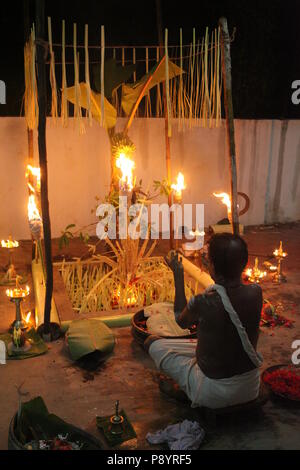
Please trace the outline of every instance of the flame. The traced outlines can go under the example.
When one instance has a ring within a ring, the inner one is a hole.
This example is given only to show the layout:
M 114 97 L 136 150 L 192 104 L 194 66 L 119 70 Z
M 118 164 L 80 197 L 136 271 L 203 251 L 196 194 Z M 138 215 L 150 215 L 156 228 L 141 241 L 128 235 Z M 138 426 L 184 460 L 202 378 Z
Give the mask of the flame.
M 26 316 L 24 320 L 26 324 L 30 323 L 31 313 L 31 311 L 29 311 Z
M 224 192 L 220 192 L 222 193 L 213 193 L 214 196 L 218 198 L 222 198 L 221 202 L 227 206 L 227 209 L 231 211 L 231 202 L 229 194 Z
M 278 249 L 275 249 L 273 253 L 275 257 L 282 257 L 282 258 L 287 256 L 287 253 L 283 251 L 282 245 L 282 241 L 280 241 L 280 245 Z
M 181 197 L 182 191 L 183 190 L 186 188 L 184 180 L 184 176 L 180 171 L 177 176 L 177 182 L 176 184 L 172 184 L 171 187 L 175 192 L 177 197 Z
M 251 277 L 252 273 L 252 269 L 250 268 L 248 268 L 245 272 L 245 273 L 247 277 Z
M 127 187 L 127 189 L 132 190 L 133 188 L 133 169 L 135 166 L 135 162 L 129 158 L 123 153 L 121 153 L 116 161 L 116 167 L 120 169 L 122 174 L 120 181 L 123 183 L 121 184 Z
M 17 241 L 12 240 L 12 239 L 10 236 L 9 239 L 5 241 L 6 240 L 1 240 L 1 246 L 2 248 L 6 248 L 10 249 L 19 247 L 19 242 Z
M 227 213 L 229 221 L 231 222 L 231 200 L 229 194 L 225 192 L 221 192 L 219 193 L 213 193 L 214 196 L 218 198 L 222 198 L 221 201 L 222 203 L 226 205 L 227 209 Z
M 258 259 L 256 256 L 255 261 L 255 263 L 253 269 L 252 268 L 248 268 L 245 272 L 246 276 L 247 276 L 249 281 L 252 282 L 257 283 L 265 277 L 267 276 L 267 272 L 265 271 L 260 270 L 258 266 Z
M 30 292 L 30 289 L 28 285 L 24 288 L 25 289 L 21 288 L 7 289 L 6 292 L 7 297 L 14 298 L 22 298 L 28 296 Z
M 27 170 L 25 175 L 27 179 L 29 176 L 33 176 L 36 177 L 36 187 L 38 191 L 40 191 L 41 179 L 41 175 L 40 168 L 38 167 L 32 167 L 31 165 L 27 165 Z M 35 192 L 35 190 L 33 186 L 28 182 L 27 184 L 28 184 L 29 189 L 33 192 Z
M 41 220 L 41 216 L 40 215 L 37 207 L 35 202 L 35 198 L 34 195 L 30 195 L 29 197 L 28 206 L 28 217 L 29 221 L 36 220 L 36 219 Z
M 205 236 L 205 232 L 203 231 L 199 231 L 197 228 L 194 232 L 192 229 L 189 233 L 190 236 L 198 237 L 202 237 Z
M 136 304 L 137 300 L 137 298 L 135 294 L 131 288 L 127 293 L 127 296 L 126 301 L 127 307 L 133 306 Z M 115 292 L 115 296 L 117 304 L 121 303 L 120 302 L 121 296 L 121 291 L 120 286 Z

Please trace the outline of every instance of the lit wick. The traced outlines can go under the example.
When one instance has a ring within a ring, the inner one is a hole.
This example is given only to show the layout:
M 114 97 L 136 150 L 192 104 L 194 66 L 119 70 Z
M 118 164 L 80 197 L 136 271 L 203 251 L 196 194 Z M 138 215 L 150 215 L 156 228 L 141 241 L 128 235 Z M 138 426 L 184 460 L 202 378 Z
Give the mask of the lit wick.
M 282 263 L 283 259 L 287 256 L 287 252 L 283 251 L 282 241 L 280 241 L 280 245 L 279 248 L 275 249 L 273 253 L 273 254 L 276 258 L 278 263 L 277 268 L 277 270 L 273 277 L 273 282 L 279 284 L 287 281 L 286 276 L 283 274 L 282 269 Z
M 249 281 L 254 283 L 258 283 L 267 275 L 266 271 L 261 271 L 258 266 L 258 259 L 256 256 L 255 261 L 255 263 L 253 269 L 249 268 L 246 271 L 246 276 L 247 276 Z

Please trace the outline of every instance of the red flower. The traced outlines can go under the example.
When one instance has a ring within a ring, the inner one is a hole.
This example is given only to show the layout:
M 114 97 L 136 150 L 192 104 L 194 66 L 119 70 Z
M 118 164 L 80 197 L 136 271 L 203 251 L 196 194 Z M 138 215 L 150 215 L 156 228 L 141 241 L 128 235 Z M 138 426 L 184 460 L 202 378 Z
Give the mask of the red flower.
M 284 395 L 288 398 L 295 400 L 300 400 L 300 370 L 293 369 L 292 366 L 284 369 L 279 369 L 272 372 L 266 372 L 263 377 L 263 381 L 270 386 L 273 392 L 282 395 Z

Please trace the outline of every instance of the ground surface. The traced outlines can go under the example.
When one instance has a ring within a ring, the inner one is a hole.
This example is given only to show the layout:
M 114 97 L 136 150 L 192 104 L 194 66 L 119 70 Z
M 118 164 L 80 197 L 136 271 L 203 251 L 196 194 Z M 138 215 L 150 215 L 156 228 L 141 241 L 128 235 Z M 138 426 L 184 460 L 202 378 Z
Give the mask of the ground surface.
M 6 449 L 9 423 L 17 407 L 17 396 L 16 387 L 24 382 L 23 389 L 28 392 L 27 399 L 40 395 L 44 398 L 49 410 L 75 425 L 82 427 L 99 437 L 95 424 L 96 416 L 112 414 L 114 401 L 118 399 L 132 421 L 139 439 L 129 442 L 126 447 L 143 449 L 150 448 L 145 439 L 147 432 L 157 430 L 173 422 L 187 418 L 197 418 L 197 414 L 186 406 L 168 400 L 159 391 L 157 383 L 157 374 L 151 360 L 137 343 L 132 339 L 129 328 L 114 329 L 117 341 L 114 354 L 96 374 L 87 374 L 72 363 L 65 349 L 64 341 L 60 340 L 50 345 L 48 354 L 43 356 L 22 361 L 8 361 L 7 365 L 0 367 L 0 449 Z M 293 329 L 278 328 L 273 331 L 264 328 L 260 336 L 259 349 L 264 357 L 264 368 L 274 364 L 290 363 L 292 351 L 291 346 L 293 340 L 300 339 L 300 224 L 267 228 L 250 228 L 245 237 L 249 245 L 250 265 L 257 255 L 261 262 L 269 257 L 281 239 L 289 255 L 283 266 L 289 282 L 276 287 L 267 281 L 263 286 L 264 296 L 275 304 L 279 304 L 287 317 L 295 320 Z M 213 431 L 209 431 L 202 449 L 300 449 L 300 408 L 288 408 L 277 402 L 269 401 L 260 415 L 240 416 L 233 420 L 221 420 Z M 14 306 L 6 299 L 5 288 L 0 287 L 0 331 L 5 331 L 14 318 Z M 21 247 L 15 254 L 15 263 L 18 270 L 27 271 L 30 279 L 31 242 L 21 242 Z M 67 252 L 78 255 L 83 253 L 75 240 Z M 0 249 L 0 265 L 6 264 L 6 253 Z M 25 312 L 33 307 L 33 295 L 24 306 Z M 158 249 L 163 253 L 167 248 L 166 244 L 161 243 Z M 54 256 L 58 255 L 57 242 L 54 241 Z

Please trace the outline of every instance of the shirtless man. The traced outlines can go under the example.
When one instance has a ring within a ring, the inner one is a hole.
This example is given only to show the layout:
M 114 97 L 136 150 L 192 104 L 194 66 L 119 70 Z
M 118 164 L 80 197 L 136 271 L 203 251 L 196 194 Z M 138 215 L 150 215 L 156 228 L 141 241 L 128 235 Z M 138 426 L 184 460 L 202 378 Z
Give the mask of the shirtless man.
M 177 323 L 184 329 L 197 323 L 197 340 L 172 340 L 151 336 L 145 341 L 145 347 L 155 362 L 157 367 L 173 379 L 191 400 L 193 406 L 207 406 L 211 408 L 224 407 L 253 400 L 258 396 L 260 380 L 259 368 L 262 362 L 260 355 L 256 352 L 262 303 L 262 290 L 257 284 L 246 285 L 242 283 L 241 276 L 248 260 L 248 252 L 246 242 L 239 236 L 225 233 L 214 235 L 209 242 L 209 258 L 210 274 L 215 283 L 202 294 L 191 298 L 188 303 L 185 296 L 183 266 L 177 255 L 173 253 L 170 258 L 166 260 L 174 274 L 175 292 L 174 312 Z

